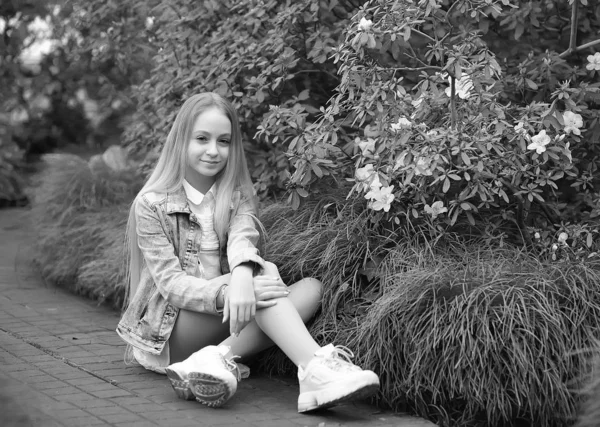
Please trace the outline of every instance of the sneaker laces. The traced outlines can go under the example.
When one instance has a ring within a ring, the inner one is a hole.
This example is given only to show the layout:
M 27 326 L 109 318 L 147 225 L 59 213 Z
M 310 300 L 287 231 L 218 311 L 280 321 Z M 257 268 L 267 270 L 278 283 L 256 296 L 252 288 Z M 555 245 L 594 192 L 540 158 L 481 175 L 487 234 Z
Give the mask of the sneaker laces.
M 232 356 L 231 359 L 228 359 L 223 356 L 223 359 L 225 363 L 227 369 L 233 373 L 234 373 L 238 382 L 242 380 L 242 375 L 240 369 L 238 365 L 235 361 L 236 358 L 240 358 L 240 356 Z
M 352 363 L 351 359 L 355 358 L 354 357 L 354 353 L 347 347 L 342 345 L 338 345 L 334 347 L 332 346 L 330 351 L 324 355 L 324 360 L 327 364 L 334 369 L 341 371 L 351 371 L 362 370 Z
M 210 352 L 213 359 L 219 363 L 235 375 L 238 382 L 241 381 L 241 373 L 238 365 L 235 361 L 236 358 L 240 358 L 240 356 L 233 355 L 229 358 L 225 357 L 225 356 L 219 349 L 215 349 L 215 351 Z

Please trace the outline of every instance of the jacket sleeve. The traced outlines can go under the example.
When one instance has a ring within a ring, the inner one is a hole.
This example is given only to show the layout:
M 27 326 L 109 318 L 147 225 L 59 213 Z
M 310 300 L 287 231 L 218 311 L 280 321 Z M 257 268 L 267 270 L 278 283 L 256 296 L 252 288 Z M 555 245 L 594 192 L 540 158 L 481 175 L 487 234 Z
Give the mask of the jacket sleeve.
M 165 225 L 158 214 L 155 206 L 151 205 L 144 196 L 137 198 L 135 202 L 136 230 L 138 238 L 138 245 L 143 255 L 144 261 L 161 295 L 171 304 L 176 307 L 193 311 L 213 314 L 217 314 L 216 300 L 220 288 L 229 283 L 230 274 L 221 276 L 208 280 L 189 275 L 183 270 Z
M 251 262 L 256 263 L 260 270 L 265 269 L 265 262 L 260 255 L 258 247 L 260 239 L 260 233 L 259 231 L 260 223 L 256 215 L 256 212 L 251 201 L 238 193 L 236 196 L 240 199 L 237 207 L 232 214 L 229 229 L 227 243 L 227 257 L 229 262 L 230 272 L 239 265 L 246 262 Z

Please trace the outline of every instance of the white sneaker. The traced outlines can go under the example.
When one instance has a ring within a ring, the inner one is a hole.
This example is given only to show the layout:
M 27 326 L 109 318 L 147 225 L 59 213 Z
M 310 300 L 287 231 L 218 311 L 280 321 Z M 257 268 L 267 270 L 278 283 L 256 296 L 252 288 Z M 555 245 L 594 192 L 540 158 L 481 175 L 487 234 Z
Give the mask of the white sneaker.
M 185 360 L 168 366 L 165 371 L 178 397 L 188 400 L 194 399 L 211 407 L 218 407 L 223 405 L 233 396 L 237 389 L 237 383 L 240 379 L 238 366 L 231 358 L 229 346 L 208 346 L 193 354 Z
M 349 361 L 355 355 L 346 347 L 329 344 L 317 351 L 305 368 L 299 367 L 298 374 L 300 389 L 300 394 L 298 400 L 298 412 L 304 412 L 334 406 L 345 401 L 365 398 L 375 393 L 379 387 L 379 378 L 375 373 L 369 370 L 363 370 Z

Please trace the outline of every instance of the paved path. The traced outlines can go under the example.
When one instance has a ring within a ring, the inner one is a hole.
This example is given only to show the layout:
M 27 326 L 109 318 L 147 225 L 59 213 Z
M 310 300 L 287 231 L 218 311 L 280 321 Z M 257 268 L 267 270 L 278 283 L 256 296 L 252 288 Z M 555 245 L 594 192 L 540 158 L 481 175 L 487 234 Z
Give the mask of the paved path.
M 178 400 L 165 377 L 149 372 L 138 366 L 125 366 L 122 360 L 124 345 L 114 332 L 118 319 L 118 313 L 60 289 L 45 284 L 29 262 L 33 237 L 28 222 L 27 209 L 0 209 L 0 423 L 3 427 L 106 426 L 241 426 L 288 427 L 377 426 L 423 427 L 434 425 L 420 418 L 382 411 L 363 403 L 353 403 L 310 415 L 296 413 L 297 381 L 287 378 L 271 378 L 255 374 L 241 382 L 237 393 L 224 408 L 210 409 L 194 401 Z

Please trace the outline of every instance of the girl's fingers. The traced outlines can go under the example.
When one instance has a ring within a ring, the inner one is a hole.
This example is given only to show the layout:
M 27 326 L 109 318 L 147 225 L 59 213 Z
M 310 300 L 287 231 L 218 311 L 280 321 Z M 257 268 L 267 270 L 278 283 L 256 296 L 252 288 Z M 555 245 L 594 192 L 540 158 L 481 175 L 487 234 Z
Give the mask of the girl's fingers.
M 277 304 L 277 300 L 268 300 L 266 301 L 257 301 L 256 305 L 256 309 L 262 309 L 266 308 L 271 307 Z
M 273 285 L 282 285 L 283 283 L 282 279 L 276 278 L 261 276 L 254 278 L 254 284 Z
M 231 308 L 230 317 L 230 334 L 235 334 L 237 330 L 238 318 L 238 308 L 239 307 L 235 306 Z
M 286 297 L 289 295 L 289 291 L 285 290 L 281 290 L 278 288 L 275 290 L 261 293 L 258 297 L 259 300 L 263 301 L 272 299 L 277 298 L 281 298 Z
M 225 301 L 223 309 L 223 318 L 222 323 L 226 323 L 229 318 L 229 306 L 228 301 Z
M 238 316 L 238 323 L 242 323 L 246 321 L 246 316 L 247 316 L 246 312 L 247 308 L 245 307 L 239 307 Z

